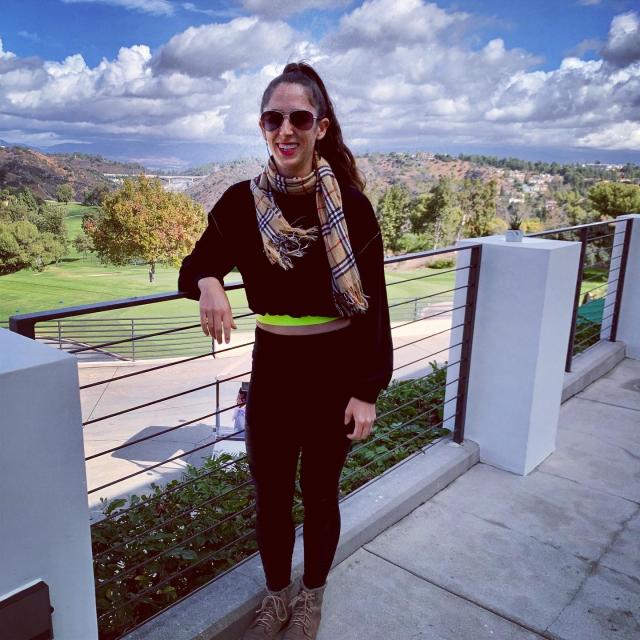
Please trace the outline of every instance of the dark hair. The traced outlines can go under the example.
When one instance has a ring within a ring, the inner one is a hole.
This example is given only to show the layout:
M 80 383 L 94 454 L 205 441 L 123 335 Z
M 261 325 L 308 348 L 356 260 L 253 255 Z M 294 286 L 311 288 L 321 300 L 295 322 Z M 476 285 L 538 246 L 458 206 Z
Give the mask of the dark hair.
M 269 101 L 274 90 L 281 83 L 299 84 L 305 87 L 309 94 L 310 101 L 317 109 L 319 118 L 329 118 L 330 124 L 324 137 L 317 142 L 318 152 L 331 166 L 338 182 L 343 185 L 351 185 L 363 192 L 365 184 L 364 178 L 357 168 L 355 159 L 351 151 L 344 143 L 340 126 L 336 116 L 334 107 L 328 95 L 325 85 L 317 73 L 309 64 L 302 62 L 287 64 L 280 75 L 273 79 L 264 91 L 261 102 L 261 113 Z

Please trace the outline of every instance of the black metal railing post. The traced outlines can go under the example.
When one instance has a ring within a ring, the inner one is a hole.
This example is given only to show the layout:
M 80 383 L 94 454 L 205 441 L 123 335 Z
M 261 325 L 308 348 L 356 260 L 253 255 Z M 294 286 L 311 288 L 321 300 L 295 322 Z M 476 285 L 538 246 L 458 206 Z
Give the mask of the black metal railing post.
M 580 303 L 580 298 L 584 268 L 586 249 L 588 238 L 588 227 L 584 227 L 579 230 L 581 246 L 576 283 L 571 325 L 570 326 L 570 334 L 567 351 L 565 367 L 565 372 L 570 372 L 571 370 L 573 352 L 575 339 L 577 314 Z
M 616 290 L 616 294 L 613 312 L 611 331 L 609 341 L 616 341 L 620 308 L 622 297 L 630 242 L 633 229 L 634 218 L 628 218 L 625 222 L 624 238 L 621 258 L 620 271 Z
M 31 317 L 11 316 L 9 319 L 9 327 L 10 331 L 31 339 L 35 339 L 35 325 L 37 321 L 35 318 Z
M 131 331 L 132 353 L 132 361 L 135 362 L 136 358 L 136 350 L 135 329 L 135 322 L 133 318 L 131 318 Z
M 477 296 L 482 245 L 478 245 L 471 248 L 470 267 L 468 274 L 467 302 L 465 309 L 463 332 L 461 343 L 461 350 L 455 419 L 453 437 L 453 441 L 460 445 L 464 440 L 464 428 L 466 415 L 467 395 L 471 358 Z

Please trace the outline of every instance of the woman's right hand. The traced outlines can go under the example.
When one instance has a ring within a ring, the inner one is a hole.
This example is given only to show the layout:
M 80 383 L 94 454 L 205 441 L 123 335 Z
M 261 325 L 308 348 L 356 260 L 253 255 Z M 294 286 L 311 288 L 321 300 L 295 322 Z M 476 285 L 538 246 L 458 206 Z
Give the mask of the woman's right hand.
M 223 330 L 225 342 L 229 344 L 231 328 L 238 329 L 234 321 L 230 304 L 223 286 L 218 279 L 211 276 L 199 279 L 198 284 L 201 294 L 199 300 L 201 326 L 204 334 L 216 339 L 218 344 L 222 344 L 222 336 Z

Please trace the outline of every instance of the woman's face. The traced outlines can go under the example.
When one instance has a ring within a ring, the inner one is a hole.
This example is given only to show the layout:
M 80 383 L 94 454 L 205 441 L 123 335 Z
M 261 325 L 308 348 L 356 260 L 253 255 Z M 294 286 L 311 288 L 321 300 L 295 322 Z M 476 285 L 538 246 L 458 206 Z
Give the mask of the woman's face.
M 278 170 L 284 177 L 302 177 L 307 175 L 311 172 L 313 163 L 313 156 L 316 140 L 323 138 L 329 125 L 329 121 L 326 117 L 315 121 L 313 127 L 309 130 L 301 130 L 292 126 L 288 118 L 284 118 L 281 126 L 274 131 L 268 131 L 259 123 L 263 135 L 274 158 Z M 310 102 L 307 91 L 303 85 L 283 82 L 276 87 L 264 109 L 279 111 L 286 114 L 298 110 L 307 110 L 318 116 L 317 108 Z

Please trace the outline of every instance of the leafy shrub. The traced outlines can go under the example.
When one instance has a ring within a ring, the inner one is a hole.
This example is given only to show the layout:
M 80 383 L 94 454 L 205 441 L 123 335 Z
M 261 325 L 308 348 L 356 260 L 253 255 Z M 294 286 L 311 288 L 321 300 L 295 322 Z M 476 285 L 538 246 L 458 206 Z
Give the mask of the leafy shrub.
M 435 269 L 441 269 L 450 268 L 455 266 L 455 258 L 441 258 L 430 262 L 428 266 Z
M 201 467 L 188 466 L 181 480 L 174 480 L 162 487 L 152 483 L 149 495 L 133 495 L 103 504 L 105 518 L 92 526 L 92 537 L 97 604 L 101 640 L 111 640 L 214 578 L 256 552 L 253 486 L 245 457 L 222 454 L 212 459 L 206 459 Z M 377 403 L 378 418 L 374 432 L 367 440 L 354 443 L 343 471 L 340 493 L 345 496 L 435 439 L 450 433 L 441 427 L 447 367 L 432 362 L 430 374 L 422 378 L 393 382 Z M 303 517 L 300 488 L 296 481 L 294 520 L 299 525 Z

